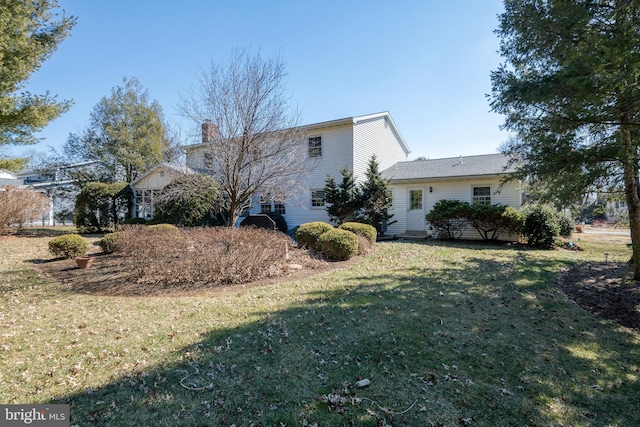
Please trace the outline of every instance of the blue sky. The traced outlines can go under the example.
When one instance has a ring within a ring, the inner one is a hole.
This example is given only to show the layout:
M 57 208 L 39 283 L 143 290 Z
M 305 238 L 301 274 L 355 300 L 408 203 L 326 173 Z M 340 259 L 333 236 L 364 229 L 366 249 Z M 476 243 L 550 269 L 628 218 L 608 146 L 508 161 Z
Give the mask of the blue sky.
M 46 140 L 36 145 L 4 148 L 0 154 L 19 154 L 33 150 L 44 152 L 50 147 L 60 149 L 70 133 L 79 133 L 88 126 L 90 113 L 95 105 L 126 77 L 136 77 L 162 107 L 167 118 L 186 130 L 191 124 L 177 114 L 177 105 L 181 91 L 192 83 L 197 70 L 227 59 L 234 48 L 249 48 L 268 57 L 279 51 L 285 61 L 292 105 L 302 111 L 302 123 L 307 124 L 389 110 L 411 150 L 410 159 L 420 156 L 436 158 L 495 153 L 508 135 L 499 129 L 504 119 L 491 111 L 485 95 L 490 92 L 490 72 L 499 66 L 498 39 L 493 32 L 497 26 L 497 15 L 503 11 L 502 0 L 431 0 L 390 2 L 374 0 L 310 1 L 220 1 L 188 0 L 180 2 L 162 0 L 148 1 L 114 0 L 104 1 L 58 0 L 65 13 L 78 17 L 78 24 L 53 55 L 32 77 L 26 89 L 36 93 L 48 91 L 62 99 L 73 99 L 75 103 L 70 111 L 49 125 L 41 134 Z

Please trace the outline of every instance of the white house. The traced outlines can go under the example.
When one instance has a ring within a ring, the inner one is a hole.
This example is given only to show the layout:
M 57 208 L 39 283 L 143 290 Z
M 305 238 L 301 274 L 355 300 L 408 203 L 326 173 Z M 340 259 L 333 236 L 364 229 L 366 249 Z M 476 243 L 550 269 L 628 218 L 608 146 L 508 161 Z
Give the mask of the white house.
M 431 232 L 426 223 L 425 216 L 436 201 L 446 198 L 464 200 L 474 203 L 502 203 L 519 209 L 521 202 L 521 191 L 518 182 L 500 188 L 500 180 L 505 172 L 506 158 L 501 154 L 421 161 L 408 161 L 409 148 L 389 113 L 384 112 L 347 118 L 313 124 L 306 126 L 309 147 L 308 152 L 311 167 L 307 176 L 303 177 L 304 196 L 281 201 L 255 200 L 250 210 L 251 214 L 273 211 L 283 214 L 290 228 L 312 221 L 328 221 L 323 194 L 327 174 L 339 179 L 341 169 L 346 167 L 352 170 L 356 181 L 364 181 L 368 162 L 374 154 L 384 176 L 389 179 L 393 197 L 393 224 L 387 229 L 388 234 L 405 234 L 409 232 L 426 235 Z M 169 171 L 180 172 L 178 167 L 161 163 L 131 184 L 136 196 L 137 217 L 152 218 L 154 192 L 161 190 L 174 175 Z M 204 170 L 206 147 L 210 133 L 203 130 L 203 143 L 187 147 L 187 170 Z
M 289 200 L 279 201 L 255 200 L 249 214 L 274 211 L 283 214 L 290 228 L 312 221 L 330 221 L 326 212 L 323 191 L 328 174 L 339 178 L 341 169 L 346 167 L 353 171 L 356 180 L 363 181 L 369 160 L 375 154 L 381 170 L 390 167 L 400 161 L 406 161 L 410 150 L 388 112 L 346 118 L 313 124 L 305 126 L 308 136 L 309 173 L 305 176 L 301 177 L 305 191 L 303 195 L 293 195 Z M 212 138 L 206 136 L 216 134 L 208 132 L 203 125 L 203 143 L 188 146 L 186 151 L 187 167 L 191 170 L 204 171 L 207 145 Z M 137 181 L 131 185 L 137 195 L 142 189 Z
M 136 218 L 152 219 L 154 214 L 155 202 L 159 192 L 176 177 L 185 174 L 193 173 L 192 170 L 186 167 L 170 163 L 163 162 L 155 166 L 145 173 L 130 183 L 130 185 L 134 192 L 134 214 Z
M 425 216 L 439 200 L 450 199 L 464 201 L 474 204 L 501 204 L 518 208 L 522 205 L 522 189 L 519 180 L 501 185 L 501 181 L 511 170 L 507 169 L 508 163 L 507 157 L 501 154 L 484 155 L 403 162 L 398 163 L 383 171 L 383 176 L 389 180 L 393 198 L 392 214 L 394 223 L 389 226 L 387 234 L 433 235 L 434 230 L 425 222 Z M 470 228 L 463 234 L 463 238 L 478 238 L 476 231 Z

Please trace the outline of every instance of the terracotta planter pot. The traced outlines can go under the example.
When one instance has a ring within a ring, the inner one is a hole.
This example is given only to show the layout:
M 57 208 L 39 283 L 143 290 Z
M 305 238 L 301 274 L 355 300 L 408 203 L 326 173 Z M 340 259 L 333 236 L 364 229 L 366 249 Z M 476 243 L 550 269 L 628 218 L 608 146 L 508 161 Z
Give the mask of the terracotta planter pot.
M 79 269 L 86 269 L 91 267 L 93 262 L 93 258 L 89 257 L 78 257 L 76 258 L 77 266 Z

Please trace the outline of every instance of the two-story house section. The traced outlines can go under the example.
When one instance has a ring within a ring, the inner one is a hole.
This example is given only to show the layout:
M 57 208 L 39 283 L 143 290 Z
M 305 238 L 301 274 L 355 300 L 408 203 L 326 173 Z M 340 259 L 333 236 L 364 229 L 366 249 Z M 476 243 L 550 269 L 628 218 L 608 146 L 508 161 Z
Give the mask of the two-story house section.
M 290 228 L 312 221 L 328 221 L 323 194 L 327 174 L 340 181 L 341 171 L 345 167 L 352 170 L 357 181 L 364 181 L 369 160 L 375 155 L 381 171 L 399 162 L 406 161 L 410 150 L 388 112 L 367 115 L 352 117 L 312 124 L 305 126 L 308 140 L 308 173 L 300 177 L 303 189 L 285 200 L 255 199 L 250 210 L 251 214 L 274 211 L 283 214 Z M 204 125 L 203 130 L 203 143 L 187 147 L 187 166 L 194 170 L 202 170 L 204 165 L 204 156 L 206 152 L 207 135 L 211 134 Z

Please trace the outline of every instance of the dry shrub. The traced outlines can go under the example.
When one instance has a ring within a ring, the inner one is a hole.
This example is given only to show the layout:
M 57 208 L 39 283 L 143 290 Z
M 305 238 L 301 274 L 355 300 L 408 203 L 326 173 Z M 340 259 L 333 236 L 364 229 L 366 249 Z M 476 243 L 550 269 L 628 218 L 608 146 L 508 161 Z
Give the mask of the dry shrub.
M 575 227 L 575 232 L 578 233 L 584 233 L 584 226 L 581 224 L 577 224 Z
M 143 283 L 194 287 L 222 285 L 248 282 L 282 274 L 287 271 L 285 256 L 285 245 L 289 243 L 289 237 L 282 233 L 248 227 L 239 229 L 225 228 L 204 228 L 182 229 L 177 233 L 169 232 L 158 233 L 143 226 L 124 226 L 119 232 L 119 248 L 134 278 Z
M 33 221 L 42 217 L 49 209 L 50 199 L 45 195 L 35 190 L 10 186 L 5 187 L 0 187 L 0 233 L 2 233 L 5 226 L 16 224 L 21 225 Z
M 373 251 L 373 249 L 375 245 L 375 243 L 371 243 L 370 239 L 362 235 L 356 235 L 358 244 L 358 255 L 366 255 Z

